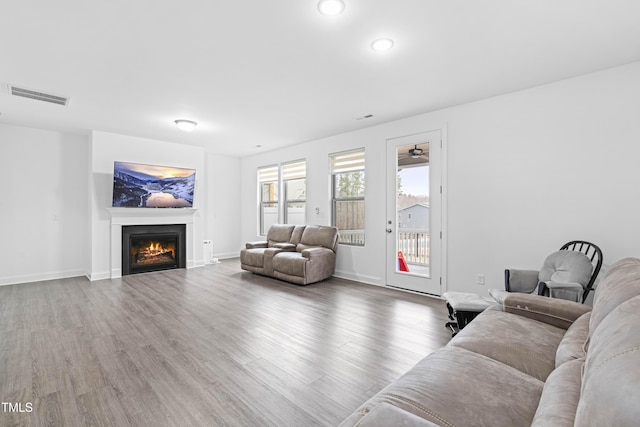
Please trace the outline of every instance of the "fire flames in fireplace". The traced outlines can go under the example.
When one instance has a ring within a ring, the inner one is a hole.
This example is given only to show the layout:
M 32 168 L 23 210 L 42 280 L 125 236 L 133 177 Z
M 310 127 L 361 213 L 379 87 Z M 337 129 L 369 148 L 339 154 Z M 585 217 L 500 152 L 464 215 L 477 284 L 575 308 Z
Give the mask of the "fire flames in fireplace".
M 122 226 L 122 275 L 141 273 L 179 268 L 186 268 L 186 224 L 155 224 L 153 225 L 130 225 Z
M 132 246 L 133 264 L 136 265 L 161 264 L 175 262 L 175 244 L 171 243 L 155 241 L 151 241 L 149 242 L 142 242 L 134 248 Z

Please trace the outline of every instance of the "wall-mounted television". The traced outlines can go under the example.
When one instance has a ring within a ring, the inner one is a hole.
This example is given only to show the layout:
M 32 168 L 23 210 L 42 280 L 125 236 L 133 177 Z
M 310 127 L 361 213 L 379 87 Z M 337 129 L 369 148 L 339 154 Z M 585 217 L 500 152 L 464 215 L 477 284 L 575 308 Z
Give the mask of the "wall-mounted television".
M 193 206 L 195 183 L 195 170 L 182 168 L 143 164 L 122 162 L 115 161 L 114 165 L 113 184 L 113 207 L 164 208 L 188 208 Z

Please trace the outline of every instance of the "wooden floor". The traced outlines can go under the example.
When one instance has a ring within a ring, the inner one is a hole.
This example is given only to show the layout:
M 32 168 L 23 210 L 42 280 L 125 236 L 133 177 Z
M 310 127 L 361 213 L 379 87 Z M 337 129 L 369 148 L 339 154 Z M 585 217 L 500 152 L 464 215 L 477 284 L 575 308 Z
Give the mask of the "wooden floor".
M 202 268 L 135 275 L 121 279 L 89 282 L 85 277 L 0 287 L 0 401 L 20 404 L 23 411 L 30 401 L 33 412 L 11 412 L 5 404 L 0 409 L 0 426 L 103 426 L 225 425 L 244 426 L 336 426 L 369 397 L 412 367 L 417 361 L 449 341 L 444 301 L 339 279 L 302 287 L 241 271 L 237 259 Z

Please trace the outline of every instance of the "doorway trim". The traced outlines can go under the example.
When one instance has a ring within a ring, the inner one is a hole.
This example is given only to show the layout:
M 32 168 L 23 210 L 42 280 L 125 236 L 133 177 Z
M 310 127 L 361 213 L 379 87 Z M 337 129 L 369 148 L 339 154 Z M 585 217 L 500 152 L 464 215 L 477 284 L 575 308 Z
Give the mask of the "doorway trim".
M 392 136 L 385 139 L 385 141 L 393 139 L 408 137 L 430 132 L 439 131 L 441 140 L 440 151 L 440 181 L 441 185 L 440 198 L 440 204 L 441 230 L 442 236 L 440 242 L 440 264 L 441 295 L 449 289 L 448 282 L 448 123 L 445 122 L 440 126 L 433 127 L 426 129 L 401 135 Z M 392 273 L 385 266 L 384 281 L 384 286 L 389 288 L 431 297 L 441 299 L 441 296 L 437 296 L 425 292 L 421 292 L 389 285 L 388 284 L 389 277 Z M 385 164 L 388 165 L 391 160 L 386 155 Z M 385 245 L 385 253 L 389 249 Z M 389 169 L 385 166 L 385 170 Z

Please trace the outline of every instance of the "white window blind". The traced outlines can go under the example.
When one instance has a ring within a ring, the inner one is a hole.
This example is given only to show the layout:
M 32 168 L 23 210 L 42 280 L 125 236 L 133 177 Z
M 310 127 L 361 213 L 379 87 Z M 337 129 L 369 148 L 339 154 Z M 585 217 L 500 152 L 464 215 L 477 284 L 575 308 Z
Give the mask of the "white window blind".
M 263 167 L 258 169 L 258 178 L 259 182 L 267 182 L 278 181 L 278 165 L 273 165 L 275 166 L 271 166 Z
M 330 156 L 330 162 L 331 174 L 335 174 L 363 170 L 365 169 L 365 149 L 359 149 L 357 150 L 332 154 Z
M 282 168 L 283 178 L 284 181 L 306 178 L 306 160 L 297 161 L 283 164 Z

